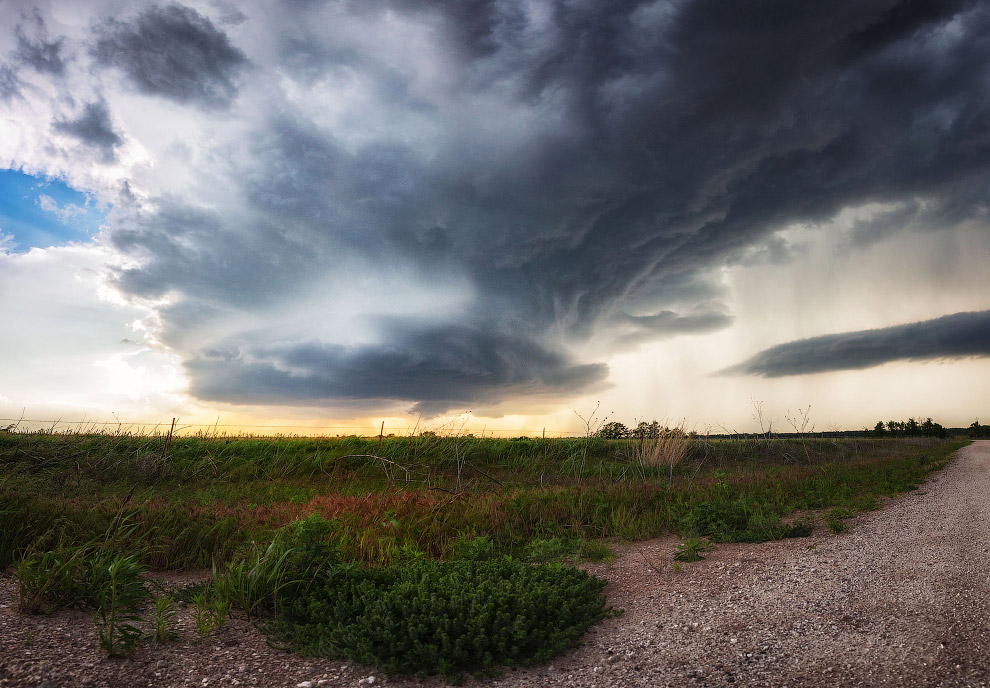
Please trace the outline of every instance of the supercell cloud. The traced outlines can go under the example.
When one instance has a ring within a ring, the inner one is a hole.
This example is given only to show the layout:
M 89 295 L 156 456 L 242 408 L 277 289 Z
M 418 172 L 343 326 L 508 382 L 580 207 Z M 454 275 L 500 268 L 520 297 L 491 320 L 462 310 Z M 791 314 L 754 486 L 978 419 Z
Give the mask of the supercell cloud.
M 104 240 L 124 257 L 112 280 L 122 292 L 155 308 L 158 339 L 183 358 L 193 394 L 209 401 L 297 405 L 341 400 L 370 408 L 399 402 L 432 413 L 480 404 L 513 409 L 551 404 L 608 384 L 607 354 L 659 339 L 716 332 L 733 324 L 720 271 L 729 264 L 788 261 L 791 249 L 775 234 L 790 225 L 823 226 L 843 210 L 879 203 L 891 212 L 851 234 L 854 245 L 867 246 L 911 223 L 944 229 L 986 218 L 990 160 L 990 7 L 979 1 L 757 2 L 424 2 L 246 2 L 231 6 L 136 3 L 121 13 L 108 3 L 80 3 L 75 30 L 37 14 L 11 30 L 9 60 L 0 67 L 0 99 L 17 108 L 24 69 L 56 78 L 70 48 L 85 83 L 49 125 L 99 153 L 102 164 L 119 166 Z M 870 365 L 889 360 L 984 354 L 966 345 L 986 333 L 961 313 L 944 321 L 806 340 L 769 349 L 742 366 L 744 373 L 782 375 Z M 146 146 L 144 158 L 121 147 L 131 139 Z

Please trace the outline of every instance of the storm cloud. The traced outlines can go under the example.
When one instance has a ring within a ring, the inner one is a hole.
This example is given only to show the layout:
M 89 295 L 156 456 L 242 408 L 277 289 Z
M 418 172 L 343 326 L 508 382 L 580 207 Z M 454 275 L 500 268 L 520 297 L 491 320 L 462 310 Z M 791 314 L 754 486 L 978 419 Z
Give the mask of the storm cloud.
M 612 333 L 616 346 L 683 333 L 712 331 L 732 323 L 719 304 L 721 288 L 710 272 L 768 242 L 771 232 L 793 222 L 825 222 L 846 207 L 879 201 L 905 203 L 970 187 L 988 173 L 987 34 L 990 18 L 982 3 L 849 3 L 818 7 L 777 2 L 731 7 L 699 0 L 675 5 L 629 2 L 573 7 L 547 3 L 537 17 L 525 3 L 391 3 L 410 27 L 448 42 L 443 88 L 418 88 L 416 68 L 327 29 L 285 35 L 279 58 L 306 83 L 330 73 L 360 78 L 376 106 L 395 118 L 395 124 L 354 144 L 299 112 L 270 119 L 256 135 L 240 186 L 251 206 L 247 220 L 205 231 L 193 243 L 142 228 L 127 234 L 130 245 L 146 248 L 150 259 L 120 283 L 131 291 L 184 293 L 223 307 L 236 306 L 255 288 L 265 284 L 263 299 L 291 294 L 299 275 L 318 276 L 329 258 L 405 265 L 424 284 L 437 269 L 461 275 L 472 290 L 470 304 L 452 317 L 475 323 L 471 340 L 480 352 L 506 347 L 514 354 L 444 371 L 440 361 L 474 360 L 444 336 L 407 336 L 340 351 L 332 342 L 285 345 L 285 351 L 322 351 L 290 374 L 283 359 L 261 346 L 217 359 L 209 343 L 189 360 L 195 391 L 212 399 L 296 399 L 314 394 L 438 401 L 443 397 L 459 401 L 516 387 L 576 390 L 602 376 L 579 373 L 563 387 L 521 368 L 576 369 L 539 355 Z M 383 25 L 385 8 L 354 7 L 347 19 L 368 33 Z M 401 131 L 422 119 L 437 126 L 420 143 L 403 142 Z M 461 114 L 484 101 L 497 109 L 472 121 Z M 322 5 L 312 5 L 310 26 L 330 26 Z M 202 266 L 209 256 L 233 257 L 214 270 Z M 182 250 L 151 249 L 154 242 L 182 243 Z M 159 22 L 159 14 L 144 14 L 138 26 Z M 497 334 L 508 330 L 517 338 L 511 347 Z M 247 251 L 222 238 L 229 235 L 253 250 Z M 378 376 L 396 365 L 402 374 Z M 173 7 L 168 16 L 192 16 Z M 496 119 L 516 122 L 503 130 Z
M 187 179 L 160 192 L 153 182 L 134 180 L 137 202 L 121 198 L 107 222 L 107 240 L 127 259 L 113 283 L 131 298 L 155 302 L 159 340 L 183 357 L 194 395 L 213 401 L 293 405 L 341 398 L 368 404 L 397 401 L 436 411 L 480 402 L 564 398 L 603 384 L 610 354 L 673 336 L 702 336 L 734 325 L 723 270 L 728 266 L 785 265 L 800 248 L 780 236 L 792 224 L 823 229 L 843 211 L 875 205 L 885 209 L 849 230 L 850 244 L 861 249 L 917 225 L 933 230 L 987 219 L 990 157 L 990 7 L 975 0 L 877 0 L 828 3 L 621 0 L 597 3 L 390 0 L 380 3 L 238 3 L 236 17 L 222 7 L 209 17 L 181 4 L 140 6 L 135 15 L 108 19 L 96 11 L 88 41 L 98 73 L 121 71 L 137 91 L 194 106 L 156 160 L 181 168 Z M 104 151 L 114 151 L 123 134 L 89 97 L 84 116 L 57 126 Z M 907 359 L 894 336 L 878 338 L 864 361 Z M 752 374 L 773 374 L 754 358 Z
M 8 65 L 4 64 L 0 64 L 0 101 L 7 101 L 19 96 L 20 92 L 21 83 L 15 71 Z
M 209 107 L 226 107 L 238 93 L 235 78 L 246 58 L 211 21 L 191 8 L 176 3 L 165 6 L 151 6 L 130 22 L 109 18 L 101 27 L 92 52 L 100 64 L 120 68 L 141 92 L 165 97 L 183 103 L 194 103 Z
M 62 76 L 65 71 L 65 60 L 63 52 L 65 39 L 61 37 L 55 40 L 49 40 L 47 28 L 43 19 L 36 9 L 31 18 L 26 22 L 32 30 L 34 36 L 29 36 L 23 24 L 18 24 L 15 30 L 17 45 L 16 55 L 19 61 L 32 67 L 39 72 L 46 73 L 56 76 Z
M 908 360 L 912 361 L 990 356 L 990 311 L 957 313 L 926 321 L 884 328 L 820 336 L 781 344 L 762 351 L 746 361 L 721 372 L 725 374 L 738 374 L 776 377 L 868 368 L 895 361 Z
M 418 399 L 414 410 L 428 413 L 448 411 L 452 404 L 497 403 L 506 398 L 543 398 L 558 401 L 603 381 L 608 369 L 600 364 L 576 364 L 559 352 L 551 351 L 524 337 L 459 325 L 422 329 L 392 322 L 387 343 L 357 347 L 347 347 L 319 342 L 297 342 L 256 347 L 235 344 L 208 349 L 186 364 L 196 382 L 193 392 L 203 399 L 249 403 L 308 404 L 345 400 Z
M 105 102 L 99 101 L 85 104 L 80 114 L 74 118 L 56 120 L 52 125 L 55 130 L 71 135 L 87 146 L 99 151 L 104 161 L 111 162 L 116 158 L 116 148 L 123 143 L 122 137 L 114 128 L 109 111 Z

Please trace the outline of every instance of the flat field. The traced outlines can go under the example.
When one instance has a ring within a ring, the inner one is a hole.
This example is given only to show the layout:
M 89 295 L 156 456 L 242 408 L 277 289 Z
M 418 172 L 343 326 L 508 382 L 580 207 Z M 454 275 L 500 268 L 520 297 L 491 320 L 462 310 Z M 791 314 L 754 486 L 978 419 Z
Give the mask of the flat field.
M 7 524 L 0 545 L 0 565 L 7 566 L 24 548 L 46 538 L 84 542 L 104 535 L 125 518 L 130 527 L 113 534 L 122 548 L 140 550 L 146 564 L 163 570 L 203 567 L 231 558 L 248 543 L 266 541 L 276 529 L 314 512 L 337 524 L 331 535 L 345 558 L 378 566 L 421 557 L 444 559 L 462 555 L 474 538 L 485 537 L 495 552 L 535 559 L 572 555 L 603 556 L 602 544 L 614 539 L 635 540 L 671 533 L 705 536 L 720 540 L 768 540 L 791 534 L 779 519 L 798 512 L 831 508 L 856 512 L 874 507 L 878 498 L 914 488 L 965 441 L 917 439 L 686 440 L 666 456 L 638 440 L 530 439 L 509 440 L 450 437 L 308 439 L 288 438 L 174 438 L 166 448 L 164 438 L 124 435 L 0 434 L 0 513 Z
M 22 613 L 56 613 L 68 607 L 93 609 L 103 655 L 128 654 L 140 643 L 169 641 L 175 601 L 192 603 L 196 632 L 204 639 L 217 636 L 230 612 L 277 622 L 268 629 L 284 644 L 306 654 L 346 658 L 391 672 L 453 675 L 488 672 L 499 666 L 540 662 L 575 645 L 589 626 L 610 615 L 601 581 L 571 566 L 609 559 L 620 543 L 679 535 L 677 559 L 687 562 L 703 557 L 713 543 L 767 541 L 806 536 L 818 525 L 839 533 L 853 514 L 875 508 L 881 497 L 915 489 L 966 440 L 821 438 L 714 440 L 666 434 L 641 440 L 559 439 L 490 439 L 432 436 L 378 439 L 227 438 L 5 433 L 0 435 L 0 566 L 13 568 Z M 206 585 L 162 588 L 142 598 L 143 591 L 185 569 L 211 569 Z M 129 590 L 136 596 L 130 601 L 113 597 Z

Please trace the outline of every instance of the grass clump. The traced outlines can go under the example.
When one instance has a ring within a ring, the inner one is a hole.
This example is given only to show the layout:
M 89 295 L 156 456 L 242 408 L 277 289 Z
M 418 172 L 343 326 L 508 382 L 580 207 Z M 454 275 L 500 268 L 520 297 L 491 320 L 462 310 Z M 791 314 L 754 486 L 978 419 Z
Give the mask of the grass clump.
M 153 633 L 154 640 L 159 643 L 165 643 L 178 637 L 176 630 L 175 632 L 177 611 L 175 599 L 170 595 L 163 595 L 155 598 L 154 602 Z
M 132 651 L 144 634 L 137 625 L 141 618 L 141 609 L 150 596 L 143 577 L 145 568 L 141 560 L 141 553 L 123 555 L 92 544 L 73 546 L 59 546 L 51 550 L 29 554 L 19 561 L 16 568 L 20 609 L 30 613 L 50 613 L 75 604 L 96 609 L 95 621 L 101 648 L 112 656 Z
M 845 521 L 853 515 L 851 511 L 847 508 L 840 507 L 836 507 L 827 512 L 823 518 L 826 525 L 833 533 L 839 534 L 848 530 L 848 526 Z
M 677 545 L 674 560 L 681 562 L 695 562 L 704 559 L 702 553 L 716 549 L 715 545 L 706 540 L 701 540 L 697 538 L 687 538 Z
M 319 656 L 341 657 L 377 666 L 385 672 L 456 676 L 463 672 L 486 674 L 499 664 L 525 665 L 543 661 L 575 645 L 589 626 L 614 612 L 605 606 L 604 581 L 573 568 L 557 564 L 533 566 L 508 558 L 483 561 L 420 561 L 373 569 L 348 564 L 324 568 L 311 585 L 301 590 L 281 607 L 277 636 L 298 651 Z
M 246 612 L 249 618 L 257 611 L 275 609 L 284 592 L 312 579 L 324 565 L 338 558 L 337 548 L 327 542 L 335 536 L 339 524 L 327 520 L 316 514 L 312 514 L 277 530 L 271 542 L 264 549 L 253 542 L 247 553 L 228 564 L 220 572 L 215 569 L 212 586 L 214 594 Z
M 95 593 L 97 611 L 95 620 L 101 649 L 113 656 L 132 651 L 144 636 L 143 632 L 137 624 L 141 621 L 141 609 L 149 596 L 143 580 L 144 567 L 137 555 L 110 554 L 93 569 L 92 589 Z
M 207 586 L 192 597 L 193 611 L 193 618 L 196 629 L 201 638 L 207 637 L 224 626 L 227 620 L 232 600 L 219 594 L 213 586 Z

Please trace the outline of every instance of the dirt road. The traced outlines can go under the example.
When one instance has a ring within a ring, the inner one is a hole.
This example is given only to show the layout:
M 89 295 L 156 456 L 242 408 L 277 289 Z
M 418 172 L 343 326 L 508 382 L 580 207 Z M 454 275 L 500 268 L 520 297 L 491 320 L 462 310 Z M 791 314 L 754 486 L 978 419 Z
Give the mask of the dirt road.
M 588 686 L 632 685 L 893 686 L 984 686 L 990 684 L 990 441 L 981 441 L 961 450 L 956 460 L 917 491 L 889 501 L 883 509 L 859 516 L 846 534 L 817 533 L 812 538 L 754 545 L 723 545 L 704 561 L 658 576 L 647 563 L 673 551 L 672 539 L 634 547 L 605 574 L 610 580 L 610 599 L 627 612 L 593 631 L 584 647 L 551 668 L 506 677 L 499 686 L 563 685 Z
M 484 685 L 518 688 L 533 686 L 985 686 L 990 684 L 990 442 L 976 442 L 916 492 L 891 500 L 881 509 L 852 519 L 849 532 L 837 535 L 822 529 L 809 538 L 754 545 L 722 545 L 702 562 L 686 565 L 676 574 L 668 565 L 677 540 L 666 538 L 630 546 L 610 565 L 593 568 L 609 580 L 609 601 L 626 613 L 591 630 L 583 647 L 542 668 L 509 671 Z M 144 646 L 126 660 L 108 659 L 96 648 L 91 612 L 66 611 L 48 619 L 17 614 L 14 582 L 7 576 L 0 580 L 0 686 L 245 686 L 357 686 L 375 672 L 340 661 L 306 659 L 269 649 L 258 631 L 236 616 L 220 635 L 208 641 L 197 641 L 188 609 L 182 614 L 182 638 L 162 646 Z M 410 681 L 376 676 L 374 686 L 440 686 L 442 680 Z

